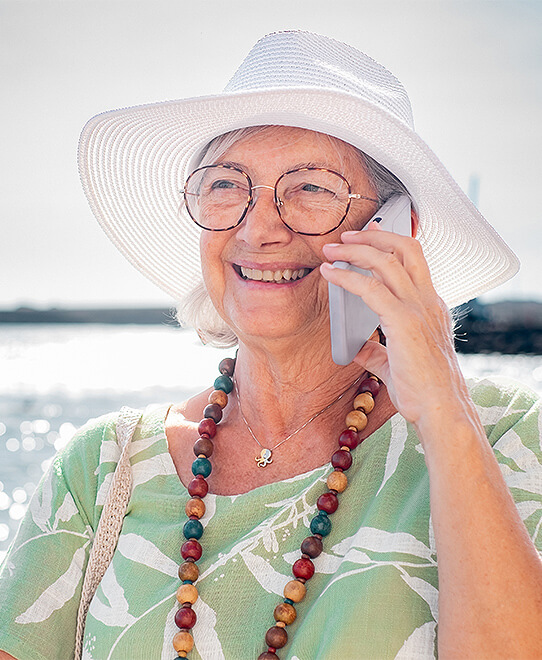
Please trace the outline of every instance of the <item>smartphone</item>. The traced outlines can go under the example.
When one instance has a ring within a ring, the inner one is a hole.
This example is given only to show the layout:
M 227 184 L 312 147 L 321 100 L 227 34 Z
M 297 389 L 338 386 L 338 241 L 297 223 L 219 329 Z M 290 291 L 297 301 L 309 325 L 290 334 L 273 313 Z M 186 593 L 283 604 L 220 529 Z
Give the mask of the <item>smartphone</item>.
M 378 315 L 359 297 L 332 283 L 328 283 L 332 354 L 333 361 L 337 364 L 345 365 L 350 363 L 378 326 L 380 321 Z M 406 236 L 412 236 L 411 223 L 411 205 L 409 197 L 405 195 L 393 195 L 375 214 L 369 222 L 374 221 L 379 222 L 381 229 Z M 370 271 L 358 268 L 347 262 L 337 261 L 332 264 L 338 268 L 353 270 L 367 276 L 372 276 Z

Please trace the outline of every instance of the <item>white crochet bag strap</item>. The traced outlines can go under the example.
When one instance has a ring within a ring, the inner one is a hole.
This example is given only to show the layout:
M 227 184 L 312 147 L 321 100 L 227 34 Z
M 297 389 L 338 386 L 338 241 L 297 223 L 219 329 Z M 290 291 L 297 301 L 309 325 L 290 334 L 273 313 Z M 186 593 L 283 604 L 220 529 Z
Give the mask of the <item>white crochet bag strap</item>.
M 128 407 L 122 407 L 116 426 L 117 441 L 121 449 L 121 454 L 111 482 L 92 545 L 84 578 L 81 598 L 78 611 L 77 620 L 75 650 L 74 660 L 80 660 L 82 654 L 84 626 L 89 605 L 101 580 L 113 556 L 121 530 L 125 514 L 131 493 L 133 480 L 129 453 L 130 443 L 136 428 L 142 416 L 142 412 Z

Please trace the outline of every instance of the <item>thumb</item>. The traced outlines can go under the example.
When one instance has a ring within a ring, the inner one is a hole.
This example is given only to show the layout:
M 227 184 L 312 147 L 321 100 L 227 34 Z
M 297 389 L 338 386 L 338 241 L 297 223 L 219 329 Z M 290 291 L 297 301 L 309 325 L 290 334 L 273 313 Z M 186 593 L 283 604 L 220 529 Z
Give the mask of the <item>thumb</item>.
M 368 371 L 378 377 L 382 382 L 386 383 L 389 375 L 389 367 L 386 347 L 382 345 L 377 341 L 368 340 L 353 360 Z

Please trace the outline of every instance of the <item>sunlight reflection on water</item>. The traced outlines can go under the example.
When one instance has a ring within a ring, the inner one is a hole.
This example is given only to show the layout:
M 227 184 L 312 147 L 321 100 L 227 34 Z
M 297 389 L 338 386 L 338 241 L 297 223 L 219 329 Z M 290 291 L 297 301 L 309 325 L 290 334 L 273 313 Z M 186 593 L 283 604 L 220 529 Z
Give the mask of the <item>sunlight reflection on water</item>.
M 0 326 L 0 483 L 0 560 L 7 549 L 35 487 L 56 452 L 68 443 L 76 429 L 91 418 L 126 405 L 143 408 L 146 404 L 179 401 L 209 386 L 216 374 L 217 363 L 225 356 L 233 354 L 233 349 L 226 351 L 202 346 L 194 332 L 166 326 L 132 326 L 64 325 L 24 326 Z M 542 393 L 542 356 L 503 356 L 490 354 L 459 356 L 465 375 L 481 377 L 498 373 L 518 380 Z

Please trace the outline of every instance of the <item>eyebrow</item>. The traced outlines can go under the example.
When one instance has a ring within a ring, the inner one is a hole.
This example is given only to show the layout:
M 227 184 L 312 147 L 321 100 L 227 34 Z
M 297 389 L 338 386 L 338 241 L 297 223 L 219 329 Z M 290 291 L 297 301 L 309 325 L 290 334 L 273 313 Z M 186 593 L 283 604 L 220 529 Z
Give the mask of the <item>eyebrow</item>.
M 303 162 L 295 164 L 292 166 L 287 168 L 285 172 L 306 168 L 317 168 L 332 169 L 330 165 L 326 163 L 317 161 L 311 161 L 307 162 Z M 215 163 L 215 165 L 224 165 L 232 167 L 246 171 L 246 165 L 241 164 L 234 161 L 220 161 Z

